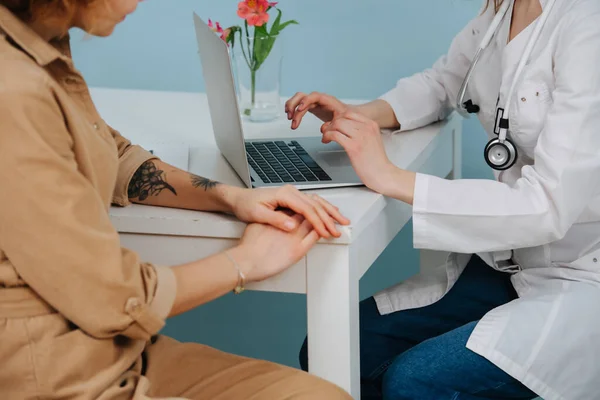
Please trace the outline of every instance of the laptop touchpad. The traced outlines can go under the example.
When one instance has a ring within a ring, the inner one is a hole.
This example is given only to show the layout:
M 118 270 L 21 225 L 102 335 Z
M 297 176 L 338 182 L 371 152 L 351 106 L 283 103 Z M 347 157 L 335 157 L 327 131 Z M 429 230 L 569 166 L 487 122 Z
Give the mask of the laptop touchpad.
M 351 164 L 350 160 L 347 154 L 344 150 L 335 150 L 331 151 L 318 151 L 318 158 L 317 162 L 323 162 L 331 167 L 343 167 L 350 166 Z

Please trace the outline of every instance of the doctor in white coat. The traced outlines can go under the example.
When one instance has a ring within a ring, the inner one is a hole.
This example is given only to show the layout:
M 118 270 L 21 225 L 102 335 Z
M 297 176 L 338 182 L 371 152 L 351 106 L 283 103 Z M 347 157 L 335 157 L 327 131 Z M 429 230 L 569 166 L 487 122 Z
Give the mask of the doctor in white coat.
M 294 130 L 308 111 L 323 119 L 323 141 L 335 141 L 345 148 L 364 183 L 373 190 L 413 205 L 414 247 L 452 252 L 446 263 L 433 273 L 422 274 L 388 289 L 361 303 L 361 366 L 363 399 L 532 399 L 538 395 L 547 400 L 600 400 L 600 0 L 498 0 L 492 1 L 456 36 L 449 50 L 432 68 L 400 80 L 394 88 L 371 103 L 350 107 L 325 93 L 297 94 L 286 103 L 286 112 Z M 495 171 L 496 180 L 448 180 L 396 168 L 386 157 L 379 128 L 414 129 L 444 118 L 454 109 L 476 114 L 492 141 L 481 154 Z M 306 345 L 300 359 L 306 369 Z

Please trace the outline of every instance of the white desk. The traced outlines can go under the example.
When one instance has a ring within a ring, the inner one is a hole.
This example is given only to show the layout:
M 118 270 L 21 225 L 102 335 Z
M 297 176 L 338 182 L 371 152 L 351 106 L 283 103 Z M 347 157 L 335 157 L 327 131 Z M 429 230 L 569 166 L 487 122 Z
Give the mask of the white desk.
M 339 207 L 352 222 L 351 226 L 343 227 L 341 238 L 320 241 L 302 261 L 280 275 L 260 284 L 252 285 L 250 289 L 280 292 L 306 293 L 308 322 L 310 372 L 336 383 L 351 393 L 356 400 L 360 397 L 359 354 L 359 280 L 394 237 L 411 218 L 411 208 L 401 202 L 386 198 L 363 187 L 319 190 L 319 194 Z M 105 120 L 134 142 L 153 148 L 159 143 L 186 146 L 189 150 L 189 172 L 241 187 L 241 182 L 219 153 L 214 141 L 206 97 L 200 94 L 94 89 L 91 94 Z M 123 245 L 138 252 L 144 260 L 165 265 L 179 264 L 204 257 L 234 245 L 243 232 L 245 225 L 233 218 L 219 214 L 134 205 L 129 207 L 111 209 L 112 221 L 120 233 Z M 383 133 L 386 150 L 391 160 L 400 167 L 444 177 L 460 177 L 461 118 L 454 115 L 446 121 L 422 129 L 399 134 Z M 266 138 L 283 135 L 310 136 L 319 135 L 319 124 L 315 117 L 308 117 L 297 132 L 289 132 L 289 123 L 286 119 L 264 124 L 246 123 L 247 137 Z M 421 256 L 421 263 L 431 262 L 431 254 Z M 165 161 L 182 161 L 165 157 Z M 155 149 L 160 154 L 160 145 Z

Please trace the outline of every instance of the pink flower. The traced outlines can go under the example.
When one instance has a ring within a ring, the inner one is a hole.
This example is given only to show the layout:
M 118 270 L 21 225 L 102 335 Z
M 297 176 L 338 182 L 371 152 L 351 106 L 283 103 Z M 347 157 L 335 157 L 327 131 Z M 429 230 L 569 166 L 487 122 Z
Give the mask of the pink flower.
M 213 23 L 214 22 L 210 19 L 208 19 L 208 25 L 210 29 L 217 33 L 222 33 L 223 31 L 223 30 L 219 22 Z
M 269 21 L 269 15 L 267 12 L 269 8 L 274 6 L 278 3 L 274 2 L 270 2 L 267 0 L 245 0 L 238 3 L 238 13 L 237 13 L 239 17 L 245 19 L 250 26 L 261 26 Z
M 220 38 L 226 42 L 227 42 L 228 39 L 230 34 L 231 34 L 231 29 L 229 28 L 223 31 L 220 37 Z
M 208 19 L 208 24 L 209 28 L 221 36 L 219 37 L 226 42 L 231 32 L 231 29 L 223 29 L 219 22 L 213 23 L 212 19 Z

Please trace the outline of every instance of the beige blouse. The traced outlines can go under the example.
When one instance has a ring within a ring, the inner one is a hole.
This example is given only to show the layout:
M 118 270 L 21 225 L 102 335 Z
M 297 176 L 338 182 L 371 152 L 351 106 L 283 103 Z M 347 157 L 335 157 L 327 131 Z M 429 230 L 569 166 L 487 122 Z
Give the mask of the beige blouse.
M 77 397 L 84 392 L 95 398 L 115 398 L 120 382 L 129 373 L 140 371 L 142 353 L 149 339 L 162 328 L 175 298 L 175 278 L 170 269 L 141 262 L 136 254 L 120 246 L 119 236 L 111 223 L 108 212 L 111 203 L 123 206 L 129 205 L 127 190 L 130 179 L 139 166 L 154 156 L 137 146 L 133 145 L 105 123 L 97 113 L 84 80 L 71 59 L 68 37 L 49 44 L 5 8 L 0 7 L 0 398 L 34 398 L 51 394 Z

